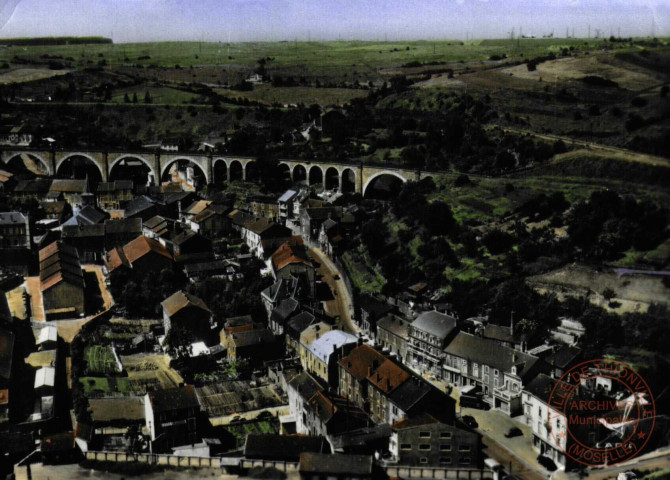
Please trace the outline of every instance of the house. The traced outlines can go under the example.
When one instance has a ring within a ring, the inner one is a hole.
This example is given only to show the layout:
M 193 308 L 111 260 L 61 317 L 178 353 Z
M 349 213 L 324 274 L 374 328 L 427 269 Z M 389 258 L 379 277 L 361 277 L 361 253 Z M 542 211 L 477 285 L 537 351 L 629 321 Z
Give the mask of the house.
M 376 341 L 383 349 L 388 351 L 391 355 L 396 357 L 401 363 L 405 364 L 409 361 L 407 357 L 409 338 L 409 327 L 411 322 L 395 314 L 390 313 L 377 321 L 377 330 Z
M 340 254 L 344 245 L 344 236 L 345 234 L 342 229 L 340 224 L 331 218 L 330 218 L 322 222 L 318 237 L 318 242 L 324 252 L 329 256 L 335 256 Z
M 198 418 L 200 411 L 200 405 L 194 388 L 191 384 L 175 388 L 163 390 L 150 391 L 144 396 L 145 418 L 145 425 L 148 431 L 154 452 L 167 452 L 170 448 L 191 443 L 195 443 L 198 439 Z
M 573 441 L 573 435 L 569 435 L 567 431 L 568 426 L 565 412 L 561 411 L 550 406 L 549 397 L 559 383 L 568 388 L 564 382 L 541 373 L 537 376 L 524 387 L 522 397 L 523 411 L 526 423 L 531 427 L 533 448 L 541 455 L 550 459 L 560 468 L 564 469 L 572 464 L 569 458 L 565 453 Z
M 275 221 L 279 221 L 279 206 L 276 199 L 273 197 L 256 197 L 251 199 L 250 200 L 250 206 L 251 212 L 254 216 L 263 217 Z
M 324 380 L 334 387 L 338 386 L 338 369 L 337 362 L 345 353 L 353 348 L 357 343 L 357 337 L 351 334 L 338 330 L 331 330 L 317 338 L 307 347 L 302 365 L 305 370 L 310 372 Z
M 174 263 L 173 258 L 167 248 L 155 240 L 148 238 L 144 236 L 140 236 L 123 246 L 115 248 L 108 252 L 106 258 L 106 265 L 109 272 L 121 267 L 136 269 L 140 271 L 152 271 L 157 273 L 166 268 L 172 268 Z
M 408 364 L 416 370 L 422 373 L 429 373 L 438 378 L 442 378 L 442 367 L 444 356 L 444 348 L 448 342 L 457 333 L 457 318 L 434 310 L 421 313 L 410 325 L 408 331 L 409 336 L 408 351 Z
M 287 323 L 285 327 L 285 338 L 287 354 L 297 354 L 300 356 L 304 355 L 303 351 L 305 347 L 303 346 L 302 341 L 307 341 L 308 335 L 306 334 L 304 338 L 303 333 L 314 324 L 321 323 L 316 320 L 315 314 L 305 311 L 303 311 L 292 317 Z M 313 341 L 315 337 L 313 335 L 310 340 Z M 326 323 L 325 329 L 329 327 Z M 322 328 L 320 324 L 318 328 Z
M 289 338 L 292 338 L 299 329 L 302 328 L 298 334 L 298 341 L 297 350 L 303 369 L 307 363 L 308 351 L 314 341 L 333 329 L 332 325 L 323 321 L 319 321 L 315 322 L 315 316 L 309 312 L 307 315 L 300 314 L 293 318 L 289 323 L 287 335 L 287 348 L 289 343 Z M 305 326 L 310 319 L 312 322 Z
M 105 244 L 106 250 L 110 250 L 113 248 L 122 246 L 135 239 L 141 236 L 143 231 L 142 220 L 139 218 L 122 218 L 120 219 L 116 219 L 106 220 L 104 224 L 105 236 Z
M 283 243 L 292 237 L 292 232 L 287 228 L 270 220 L 258 217 L 245 222 L 242 229 L 242 236 L 252 253 L 261 259 L 274 251 Z
M 526 336 L 515 330 L 515 325 L 512 317 L 509 326 L 494 324 L 490 323 L 488 315 L 485 316 L 469 318 L 464 323 L 466 326 L 468 333 L 472 333 L 484 338 L 494 340 L 502 345 L 522 351 L 527 351 Z
M 30 249 L 30 228 L 28 218 L 18 211 L 13 211 L 9 212 L 0 212 L 0 250 L 5 250 L 7 251 L 21 249 Z
M 421 413 L 415 416 L 391 424 L 392 433 L 389 443 L 389 450 L 392 456 L 390 462 L 402 466 L 414 466 L 468 469 L 479 469 L 481 457 L 481 438 L 476 432 L 460 428 L 454 424 L 443 423 L 427 413 Z
M 103 260 L 106 252 L 105 239 L 105 224 L 92 224 L 68 225 L 64 224 L 61 228 L 62 242 L 76 249 L 80 256 L 81 261 L 88 263 L 96 263 Z
M 302 480 L 315 480 L 319 479 L 338 480 L 356 480 L 371 479 L 373 475 L 373 461 L 371 455 L 348 455 L 336 454 L 332 455 L 312 453 L 304 453 L 300 455 L 300 460 L 298 468 Z
M 98 205 L 105 210 L 113 210 L 124 209 L 127 203 L 133 199 L 133 190 L 134 186 L 132 180 L 117 180 L 112 182 L 102 182 L 98 184 L 96 191 Z
M 263 83 L 264 79 L 263 75 L 257 73 L 253 73 L 245 80 L 249 83 L 256 84 Z
M 289 189 L 281 195 L 277 201 L 278 209 L 278 217 L 280 222 L 285 223 L 289 219 L 293 218 L 293 206 L 294 202 L 298 197 L 298 191 Z
M 363 344 L 355 347 L 345 356 L 338 361 L 339 369 L 339 380 L 338 391 L 340 395 L 348 399 L 360 407 L 365 411 L 370 411 L 368 387 L 369 383 L 367 379 L 386 361 L 386 357 L 376 350 L 368 345 Z
M 5 125 L 0 127 L 0 145 L 21 146 L 29 146 L 33 140 L 33 136 L 24 125 Z
M 308 373 L 303 371 L 292 378 L 288 381 L 286 391 L 288 399 L 290 414 L 290 418 L 286 419 L 285 416 L 282 420 L 283 425 L 290 422 L 295 423 L 295 427 L 294 431 L 299 434 L 306 434 L 310 431 L 307 422 L 307 411 L 309 400 L 313 398 L 317 393 L 324 391 L 326 387 L 314 377 Z
M 365 294 L 361 294 L 356 305 L 360 310 L 360 324 L 362 329 L 371 340 L 375 340 L 377 333 L 377 321 L 381 318 L 389 313 L 394 307 L 378 298 Z
M 53 179 L 49 188 L 47 195 L 47 200 L 56 200 L 63 199 L 73 206 L 82 206 L 94 204 L 94 198 L 90 193 L 88 179 Z M 88 196 L 92 197 L 89 199 L 84 199 Z
M 192 263 L 186 263 L 184 266 L 184 271 L 187 277 L 193 280 L 213 277 L 224 278 L 230 281 L 243 278 L 243 275 L 240 271 L 240 264 L 232 260 L 226 259 L 224 260 L 216 260 L 204 262 Z
M 321 226 L 327 219 L 339 220 L 343 216 L 343 211 L 342 207 L 330 206 L 325 206 L 323 207 L 305 208 L 301 210 L 300 217 L 301 232 L 303 237 L 317 241 L 318 239 Z
M 215 237 L 227 233 L 231 230 L 230 220 L 226 215 L 231 211 L 230 207 L 223 205 L 211 204 L 205 209 L 193 217 L 190 221 L 189 225 L 191 229 L 207 237 Z
M 111 216 L 107 213 L 91 205 L 87 205 L 83 207 L 73 207 L 73 216 L 63 223 L 63 226 L 95 225 L 105 223 L 103 222 Z
M 170 329 L 176 326 L 191 332 L 197 341 L 202 341 L 208 344 L 214 343 L 215 339 L 212 329 L 214 327 L 212 314 L 208 307 L 201 299 L 183 291 L 179 291 L 164 300 L 161 304 L 163 311 L 163 323 L 166 335 L 169 333 Z
M 158 214 L 158 206 L 153 200 L 145 195 L 142 195 L 134 198 L 126 203 L 124 211 L 124 218 L 140 218 L 144 221 L 146 221 Z
M 269 315 L 283 300 L 296 297 L 299 290 L 299 280 L 294 277 L 289 277 L 287 278 L 280 278 L 274 283 L 261 292 L 261 299 Z
M 52 202 L 42 201 L 40 204 L 40 208 L 44 215 L 44 219 L 55 220 L 58 226 L 59 225 L 68 219 L 72 214 L 72 209 L 68 203 L 64 201 L 58 201 Z
M 84 275 L 80 263 L 79 256 L 76 249 L 61 242 L 55 242 L 39 251 L 40 273 L 40 287 L 46 319 L 79 317 L 84 315 L 85 293 Z
M 391 416 L 399 416 L 399 412 L 393 411 L 389 402 L 389 396 L 402 384 L 410 379 L 411 375 L 397 364 L 387 358 L 378 368 L 370 373 L 367 378 L 368 384 L 368 392 L 371 417 L 377 422 L 384 423 L 392 423 Z
M 297 431 L 303 433 L 311 435 L 319 435 L 330 439 L 348 432 L 366 427 L 371 423 L 368 415 L 359 407 L 342 397 L 325 393 L 324 390 L 316 393 L 309 400 L 305 406 L 306 410 L 304 411 L 306 432 Z
M 230 360 L 234 360 L 247 359 L 257 363 L 266 360 L 276 358 L 278 353 L 277 343 L 272 331 L 267 328 L 255 328 L 248 331 L 242 331 L 229 335 L 226 346 L 227 355 Z
M 52 179 L 48 178 L 34 178 L 36 179 L 22 180 L 18 181 L 13 191 L 14 195 L 24 198 L 31 197 L 41 199 L 45 199 L 52 183 Z
M 313 297 L 315 288 L 315 268 L 312 259 L 309 257 L 308 252 L 301 237 L 295 236 L 282 244 L 271 256 L 270 262 L 275 279 L 292 277 L 303 278 L 303 282 L 309 289 L 309 294 Z
M 58 333 L 57 326 L 52 324 L 41 324 L 38 326 L 33 325 L 33 332 L 35 339 L 35 344 L 39 351 L 53 350 L 57 347 Z
M 555 341 L 570 345 L 575 345 L 578 341 L 585 333 L 585 328 L 581 322 L 572 319 L 564 318 L 559 318 L 560 325 L 551 331 L 552 337 Z
M 541 371 L 542 364 L 537 357 L 502 345 L 494 340 L 483 338 L 460 331 L 444 350 L 445 354 L 443 366 L 444 372 L 443 379 L 457 386 L 474 386 L 480 388 L 483 392 L 485 401 L 495 408 L 499 408 L 510 416 L 521 412 L 521 393 L 525 385 Z
M 559 378 L 571 368 L 577 364 L 582 354 L 582 350 L 576 346 L 566 345 L 559 345 L 554 348 L 552 352 L 545 356 L 543 360 L 550 366 L 549 374 L 554 378 Z
M 288 298 L 283 300 L 271 311 L 269 321 L 269 326 L 275 335 L 284 335 L 285 333 L 288 321 L 295 315 L 299 313 L 300 302 L 293 298 Z
M 143 222 L 142 227 L 142 231 L 145 236 L 149 238 L 156 239 L 160 237 L 166 237 L 175 232 L 175 221 L 158 215 L 157 215 Z
M 244 458 L 248 460 L 257 460 L 280 461 L 297 463 L 301 454 L 306 452 L 323 453 L 330 453 L 330 448 L 325 438 L 321 436 L 293 435 L 282 435 L 251 433 L 246 436 L 244 448 Z

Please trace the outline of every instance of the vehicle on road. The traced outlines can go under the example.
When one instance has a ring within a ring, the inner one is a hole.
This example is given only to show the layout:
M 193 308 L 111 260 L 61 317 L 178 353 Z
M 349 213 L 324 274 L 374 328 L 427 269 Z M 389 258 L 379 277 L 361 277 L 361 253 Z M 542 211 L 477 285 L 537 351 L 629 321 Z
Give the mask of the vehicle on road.
M 523 436 L 523 433 L 520 428 L 516 427 L 512 427 L 503 435 L 507 438 L 511 438 L 519 436 Z
M 461 418 L 462 422 L 469 427 L 474 429 L 478 427 L 478 424 L 474 417 L 470 415 L 466 415 Z

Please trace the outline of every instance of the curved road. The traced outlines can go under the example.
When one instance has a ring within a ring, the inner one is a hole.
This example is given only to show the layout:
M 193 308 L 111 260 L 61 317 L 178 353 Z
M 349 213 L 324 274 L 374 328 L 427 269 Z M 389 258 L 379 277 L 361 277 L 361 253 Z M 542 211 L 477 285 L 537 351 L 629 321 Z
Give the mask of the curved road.
M 326 302 L 325 308 L 331 316 L 339 315 L 342 329 L 356 335 L 360 332 L 359 327 L 353 322 L 354 308 L 353 300 L 342 280 L 342 273 L 334 263 L 320 248 L 310 247 L 309 251 L 311 254 L 320 265 L 318 273 L 322 275 L 323 279 L 329 286 L 336 299 Z

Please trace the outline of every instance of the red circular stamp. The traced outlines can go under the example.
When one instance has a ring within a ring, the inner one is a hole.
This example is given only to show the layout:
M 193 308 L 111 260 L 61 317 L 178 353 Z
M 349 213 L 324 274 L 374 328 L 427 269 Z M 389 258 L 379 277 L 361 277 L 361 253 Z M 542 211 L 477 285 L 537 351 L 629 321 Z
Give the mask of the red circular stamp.
M 570 369 L 555 382 L 548 399 L 547 419 L 545 425 L 548 432 L 547 441 L 575 462 L 591 467 L 611 465 L 629 460 L 641 452 L 649 440 L 655 424 L 655 403 L 648 385 L 643 378 L 628 365 L 614 360 L 601 359 L 583 362 Z

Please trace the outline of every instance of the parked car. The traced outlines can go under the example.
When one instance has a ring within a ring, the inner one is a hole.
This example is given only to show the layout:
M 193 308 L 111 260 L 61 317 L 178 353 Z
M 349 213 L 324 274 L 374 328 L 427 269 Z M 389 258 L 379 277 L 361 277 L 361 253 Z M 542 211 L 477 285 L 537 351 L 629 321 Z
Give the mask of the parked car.
M 461 419 L 464 424 L 473 429 L 478 427 L 478 424 L 473 416 L 469 415 L 464 415 Z
M 524 435 L 520 428 L 516 427 L 511 427 L 505 434 L 505 438 L 510 438 L 520 436 Z
M 483 400 L 483 394 L 476 393 L 478 394 L 461 394 L 460 399 L 460 403 L 461 407 L 488 410 L 490 409 L 490 405 Z

